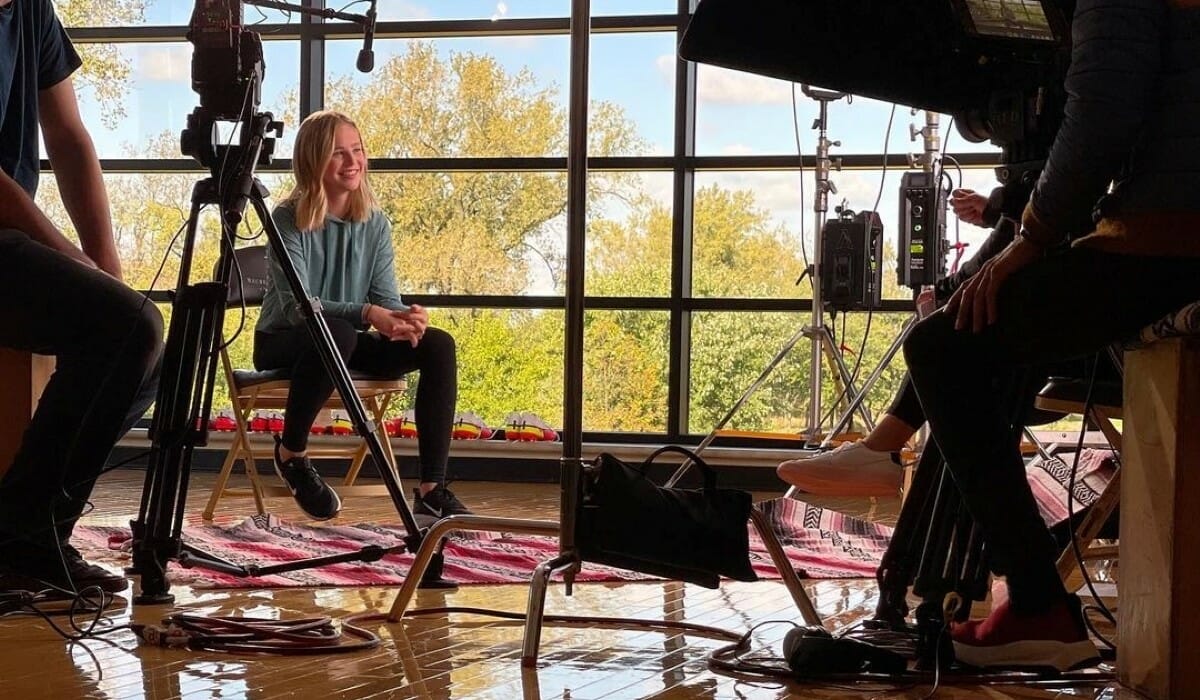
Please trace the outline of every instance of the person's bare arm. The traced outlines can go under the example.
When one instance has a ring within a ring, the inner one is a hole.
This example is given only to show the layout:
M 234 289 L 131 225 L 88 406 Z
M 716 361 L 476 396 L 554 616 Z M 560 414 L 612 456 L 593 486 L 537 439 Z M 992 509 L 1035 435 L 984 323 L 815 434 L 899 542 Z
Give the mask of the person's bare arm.
M 97 154 L 92 140 L 81 119 L 72 80 L 68 77 L 58 83 L 39 92 L 39 114 L 46 148 L 65 206 L 79 236 L 84 253 L 101 269 L 118 279 L 122 278 L 120 261 L 113 236 L 108 199 Z
M 0 228 L 17 230 L 24 233 L 34 240 L 48 247 L 78 260 L 89 267 L 96 267 L 95 263 L 69 239 L 60 232 L 40 210 L 25 190 L 16 181 L 0 170 Z

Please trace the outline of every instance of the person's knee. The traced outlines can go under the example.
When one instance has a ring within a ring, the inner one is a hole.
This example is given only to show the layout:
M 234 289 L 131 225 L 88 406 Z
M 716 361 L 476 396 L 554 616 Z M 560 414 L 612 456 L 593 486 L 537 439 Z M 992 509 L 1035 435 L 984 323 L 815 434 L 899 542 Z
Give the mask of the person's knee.
M 456 354 L 456 342 L 453 336 L 448 332 L 439 328 L 428 326 L 420 342 L 428 351 L 439 356 L 453 358 Z
M 153 303 L 147 303 L 139 309 L 135 323 L 136 346 L 143 349 L 146 355 L 155 360 L 161 351 L 164 344 L 164 322 L 161 312 Z
M 139 370 L 146 376 L 160 359 L 164 343 L 164 323 L 162 315 L 158 308 L 152 303 L 139 297 L 139 302 L 127 318 L 127 323 L 117 323 L 115 328 L 124 333 L 117 347 L 118 359 L 128 362 L 131 368 Z
M 903 345 L 903 351 L 906 363 L 910 371 L 933 359 L 937 358 L 949 345 L 952 339 L 950 335 L 955 332 L 953 326 L 953 319 L 945 313 L 935 313 L 916 325 L 910 332 Z

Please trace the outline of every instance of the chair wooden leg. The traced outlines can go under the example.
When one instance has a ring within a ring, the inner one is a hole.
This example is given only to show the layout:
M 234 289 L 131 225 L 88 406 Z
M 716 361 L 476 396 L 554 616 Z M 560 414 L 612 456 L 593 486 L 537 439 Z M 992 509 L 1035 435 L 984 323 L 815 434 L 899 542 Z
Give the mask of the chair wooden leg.
M 370 414 L 376 426 L 376 434 L 384 447 L 384 452 L 388 462 L 387 467 L 398 476 L 394 452 L 384 422 L 386 411 L 391 401 L 391 395 L 380 397 L 370 397 L 364 401 L 364 406 Z M 353 486 L 361 470 L 362 465 L 369 452 L 365 439 L 363 440 L 355 454 L 349 469 L 343 482 L 343 486 Z
M 264 498 L 264 488 L 259 474 L 257 470 L 256 457 L 250 448 L 248 438 L 246 438 L 246 458 L 244 461 L 247 475 L 251 483 L 252 492 L 256 508 L 257 515 L 265 515 L 267 511 Z
M 1121 433 L 1114 425 L 1113 420 L 1119 420 L 1121 417 L 1120 413 L 1115 415 L 1102 408 L 1092 408 L 1094 422 L 1099 426 L 1101 431 L 1109 442 L 1113 449 L 1120 453 L 1122 448 L 1122 437 Z
M 240 435 L 235 435 L 234 442 L 227 454 L 202 514 L 203 519 L 212 520 L 218 503 L 225 491 L 234 465 L 242 453 L 242 444 Z
M 343 480 L 343 486 L 351 486 L 355 483 L 365 458 L 368 453 L 368 449 L 365 441 L 361 441 L 359 446 L 355 453 L 348 470 Z
M 238 425 L 238 434 L 245 452 L 244 467 L 251 484 L 251 489 L 258 515 L 266 514 L 263 486 L 257 468 L 257 458 L 252 449 L 249 436 L 249 419 L 254 409 L 254 401 L 250 400 L 241 410 L 235 410 L 235 419 Z M 272 460 L 274 456 L 272 451 Z
M 1075 537 L 1078 543 L 1080 553 L 1086 556 L 1090 546 L 1120 501 L 1120 469 L 1113 476 L 1100 497 L 1092 506 L 1075 531 Z M 1060 577 L 1069 591 L 1078 590 L 1084 582 L 1073 547 L 1069 547 L 1059 557 L 1057 567 Z

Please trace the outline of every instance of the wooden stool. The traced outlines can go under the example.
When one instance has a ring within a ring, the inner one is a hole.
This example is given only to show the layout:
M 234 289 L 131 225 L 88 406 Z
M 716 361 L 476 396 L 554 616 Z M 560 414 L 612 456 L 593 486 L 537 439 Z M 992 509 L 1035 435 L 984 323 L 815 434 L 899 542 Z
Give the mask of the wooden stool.
M 11 465 L 41 394 L 55 368 L 54 358 L 6 348 L 0 348 L 0 387 L 4 388 L 0 395 L 0 478 Z
M 1154 699 L 1195 697 L 1200 687 L 1200 609 L 1195 605 L 1200 589 L 1200 523 L 1197 519 L 1196 498 L 1200 493 L 1200 336 L 1162 340 L 1126 354 L 1124 392 L 1124 442 L 1121 492 L 1120 561 L 1118 632 L 1118 674 L 1121 682 Z

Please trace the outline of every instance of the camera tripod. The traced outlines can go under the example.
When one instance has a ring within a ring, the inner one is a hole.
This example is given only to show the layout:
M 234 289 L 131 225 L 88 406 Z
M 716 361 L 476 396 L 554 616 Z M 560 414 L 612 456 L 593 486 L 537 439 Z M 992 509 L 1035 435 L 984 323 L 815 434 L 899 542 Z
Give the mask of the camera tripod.
M 365 410 L 321 312 L 319 299 L 309 297 L 266 206 L 267 190 L 254 175 L 254 166 L 271 150 L 272 138 L 267 135 L 283 128 L 270 114 L 257 113 L 243 123 L 242 145 L 223 147 L 224 154 L 212 160 L 212 176 L 199 181 L 193 189 L 170 325 L 164 352 L 162 377 L 150 432 L 152 448 L 137 520 L 132 521 L 134 572 L 141 575 L 141 593 L 134 600 L 140 604 L 172 603 L 166 572 L 167 561 L 175 559 L 185 566 L 201 566 L 240 576 L 261 576 L 349 561 L 374 561 L 394 551 L 418 552 L 425 536 L 414 517 L 376 431 Z M 241 284 L 240 271 L 234 279 L 233 233 L 241 222 L 246 204 L 251 205 L 264 228 L 273 257 L 281 267 L 315 345 L 356 430 L 364 440 L 406 530 L 402 545 L 389 548 L 369 545 L 355 552 L 267 566 L 240 565 L 212 556 L 180 541 L 193 449 L 206 444 L 211 402 L 229 284 Z M 193 256 L 200 212 L 207 206 L 219 207 L 222 234 L 216 280 L 191 284 Z M 450 586 L 441 580 L 442 558 L 440 546 L 422 581 L 431 586 Z M 185 149 L 206 123 L 202 109 L 189 118 L 189 131 L 184 132 Z

